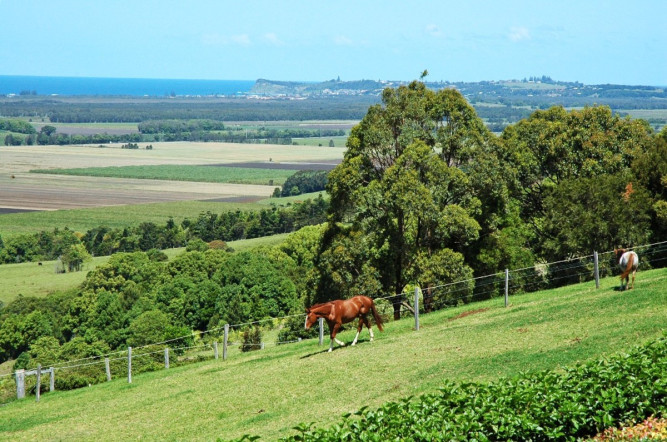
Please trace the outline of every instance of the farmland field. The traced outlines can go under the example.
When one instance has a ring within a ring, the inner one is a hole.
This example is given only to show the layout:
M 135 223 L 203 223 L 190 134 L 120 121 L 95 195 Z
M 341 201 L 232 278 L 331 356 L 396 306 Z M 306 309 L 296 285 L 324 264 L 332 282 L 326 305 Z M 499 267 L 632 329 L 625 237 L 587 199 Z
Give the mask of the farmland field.
M 358 346 L 337 348 L 330 354 L 314 340 L 276 347 L 267 332 L 267 349 L 243 354 L 234 348 L 228 360 L 212 360 L 133 376 L 132 385 L 121 375 L 110 382 L 76 390 L 43 394 L 39 403 L 30 398 L 0 407 L 0 439 L 30 440 L 56 437 L 67 440 L 119 439 L 206 440 L 227 439 L 255 433 L 271 441 L 296 432 L 291 428 L 300 423 L 315 422 L 318 427 L 338 422 L 342 413 L 352 413 L 364 406 L 375 408 L 389 401 L 436 391 L 447 380 L 458 382 L 489 381 L 527 371 L 552 370 L 628 350 L 664 333 L 667 320 L 667 293 L 664 289 L 667 268 L 642 272 L 640 281 L 630 293 L 617 291 L 618 278 L 603 278 L 599 289 L 591 282 L 558 289 L 511 297 L 509 307 L 504 308 L 501 298 L 422 315 L 420 332 L 413 331 L 414 321 L 410 319 L 387 323 L 384 333 L 376 333 L 376 342 L 369 344 L 367 332 L 363 332 Z M 338 336 L 349 343 L 356 331 L 349 329 Z
M 227 165 L 235 163 L 245 163 L 283 165 L 293 170 L 296 163 L 305 169 L 314 164 L 335 164 L 342 159 L 344 148 L 336 147 L 290 146 L 250 144 L 173 142 L 169 143 L 152 143 L 154 149 L 122 149 L 118 146 L 99 147 L 89 146 L 19 146 L 0 149 L 0 208 L 43 210 L 52 210 L 142 204 L 155 202 L 217 200 L 237 201 L 241 199 L 256 200 L 269 197 L 276 186 L 243 184 L 182 182 L 125 178 L 85 177 L 29 173 L 34 169 L 55 169 L 92 167 L 166 165 Z
M 197 166 L 163 165 L 148 165 L 146 166 L 129 166 L 57 169 L 51 170 L 38 169 L 31 172 L 36 173 L 50 173 L 62 175 L 146 179 L 184 181 L 222 183 L 275 185 L 282 185 L 287 178 L 295 172 L 288 169 L 279 169 L 261 168 Z

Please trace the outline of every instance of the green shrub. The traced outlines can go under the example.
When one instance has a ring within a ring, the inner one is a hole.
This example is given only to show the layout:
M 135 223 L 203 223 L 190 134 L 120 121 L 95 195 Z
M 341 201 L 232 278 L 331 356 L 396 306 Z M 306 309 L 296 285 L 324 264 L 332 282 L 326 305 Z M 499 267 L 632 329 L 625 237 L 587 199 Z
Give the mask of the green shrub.
M 252 351 L 261 349 L 262 334 L 261 329 L 256 326 L 248 329 L 243 333 L 241 349 L 242 352 Z
M 449 382 L 436 394 L 425 395 L 415 400 L 409 398 L 399 402 L 391 402 L 376 410 L 363 408 L 353 416 L 345 415 L 341 423 L 328 429 L 312 429 L 309 424 L 294 427 L 300 433 L 286 440 L 562 440 L 574 440 L 595 435 L 606 428 L 623 423 L 643 420 L 652 415 L 661 416 L 667 412 L 667 335 L 630 352 L 559 371 L 547 371 L 525 374 L 491 383 L 470 383 L 459 385 Z

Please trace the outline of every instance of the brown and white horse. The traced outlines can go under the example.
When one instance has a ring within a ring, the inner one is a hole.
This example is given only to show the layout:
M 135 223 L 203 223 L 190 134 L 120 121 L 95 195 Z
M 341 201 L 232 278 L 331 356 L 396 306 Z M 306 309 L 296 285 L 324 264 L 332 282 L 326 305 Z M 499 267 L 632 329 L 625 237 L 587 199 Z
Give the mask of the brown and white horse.
M 325 303 L 314 305 L 306 310 L 307 315 L 304 328 L 309 329 L 320 317 L 325 319 L 329 325 L 331 339 L 329 352 L 332 351 L 334 341 L 342 346 L 346 345 L 335 337 L 342 324 L 351 322 L 359 317 L 359 323 L 357 329 L 357 333 L 351 345 L 355 345 L 357 341 L 364 324 L 367 326 L 370 334 L 370 341 L 372 342 L 374 337 L 370 322 L 367 317 L 367 313 L 371 312 L 379 330 L 383 332 L 382 321 L 371 298 L 365 296 L 359 295 L 346 300 L 336 300 Z
M 632 282 L 630 289 L 634 287 L 635 276 L 639 263 L 638 255 L 633 251 L 626 251 L 626 249 L 614 249 L 616 259 L 622 272 L 620 277 L 621 281 L 621 290 L 627 289 L 627 287 L 630 282 L 630 273 L 632 273 Z

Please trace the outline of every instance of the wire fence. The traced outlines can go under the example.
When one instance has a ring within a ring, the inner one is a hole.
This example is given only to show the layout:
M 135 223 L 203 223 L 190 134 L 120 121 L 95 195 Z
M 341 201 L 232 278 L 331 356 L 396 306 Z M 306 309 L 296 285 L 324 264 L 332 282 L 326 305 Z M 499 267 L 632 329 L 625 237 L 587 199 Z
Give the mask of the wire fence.
M 270 322 L 278 324 L 295 317 L 306 318 L 302 313 L 275 318 L 269 318 L 236 324 L 229 324 L 158 342 L 145 344 L 136 347 L 65 361 L 51 361 L 29 370 L 18 370 L 12 373 L 0 375 L 0 384 L 5 378 L 14 377 L 17 381 L 22 378 L 24 391 L 31 392 L 37 390 L 37 381 L 28 376 L 40 371 L 42 367 L 58 380 L 64 374 L 76 369 L 78 376 L 67 377 L 56 385 L 66 389 L 70 389 L 127 376 L 130 383 L 132 373 L 139 373 L 212 358 L 219 359 L 219 343 L 222 347 L 222 359 L 227 359 L 229 350 L 249 351 L 299 342 L 301 338 L 270 342 L 254 342 L 243 339 L 243 334 L 254 327 Z M 538 263 L 533 266 L 437 285 L 417 288 L 418 300 L 413 293 L 392 294 L 373 298 L 384 319 L 415 316 L 418 325 L 418 315 L 446 308 L 499 297 L 511 295 L 536 291 L 584 282 L 620 273 L 613 250 L 612 251 L 548 263 Z M 667 264 L 667 241 L 632 248 L 639 254 L 641 269 L 661 268 Z M 320 345 L 324 333 L 320 328 Z M 51 378 L 51 390 L 54 382 Z

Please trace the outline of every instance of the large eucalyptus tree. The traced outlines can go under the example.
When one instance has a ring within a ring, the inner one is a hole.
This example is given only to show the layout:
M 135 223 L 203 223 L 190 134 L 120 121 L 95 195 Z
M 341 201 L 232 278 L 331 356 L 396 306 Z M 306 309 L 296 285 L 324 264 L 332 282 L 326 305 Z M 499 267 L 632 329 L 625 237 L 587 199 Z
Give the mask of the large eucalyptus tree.
M 371 107 L 360 123 L 352 129 L 343 162 L 329 174 L 327 189 L 331 196 L 328 228 L 325 233 L 317 263 L 320 274 L 317 301 L 363 293 L 377 296 L 379 290 L 391 294 L 400 294 L 407 283 L 416 283 L 423 286 L 471 276 L 473 270 L 464 262 L 463 253 L 467 245 L 477 239 L 481 228 L 476 218 L 480 213 L 482 205 L 465 170 L 475 155 L 486 150 L 491 142 L 492 136 L 463 96 L 455 89 L 430 90 L 421 82 L 415 81 L 406 86 L 384 90 L 381 103 Z M 394 316 L 399 314 L 400 298 L 394 304 Z M 455 267 L 441 265 L 445 256 Z

